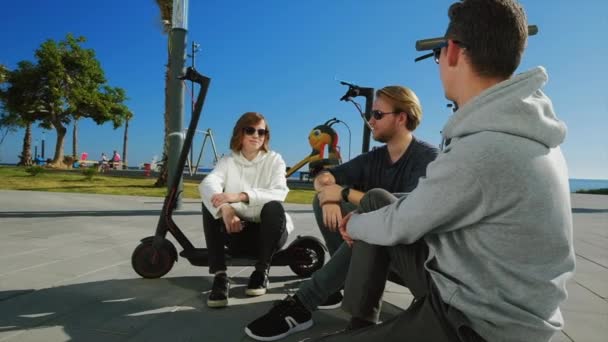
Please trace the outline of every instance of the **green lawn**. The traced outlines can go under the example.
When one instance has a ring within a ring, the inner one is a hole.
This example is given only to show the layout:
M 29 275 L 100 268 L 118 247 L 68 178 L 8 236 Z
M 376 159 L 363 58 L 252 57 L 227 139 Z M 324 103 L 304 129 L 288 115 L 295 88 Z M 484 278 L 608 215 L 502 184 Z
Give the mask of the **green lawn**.
M 64 192 L 144 196 L 164 197 L 167 189 L 154 187 L 155 177 L 128 177 L 108 176 L 96 174 L 89 180 L 81 171 L 59 171 L 46 169 L 34 176 L 27 172 L 25 168 L 0 166 L 0 189 Z M 315 192 L 310 190 L 291 190 L 285 202 L 307 204 L 311 203 Z M 198 181 L 184 180 L 184 198 L 200 198 L 198 191 Z

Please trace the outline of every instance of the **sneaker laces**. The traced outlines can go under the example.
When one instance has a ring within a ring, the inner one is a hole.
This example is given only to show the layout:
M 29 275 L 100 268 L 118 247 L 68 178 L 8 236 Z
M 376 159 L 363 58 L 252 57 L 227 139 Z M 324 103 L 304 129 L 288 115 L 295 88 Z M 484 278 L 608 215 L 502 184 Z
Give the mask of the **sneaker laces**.
M 269 313 L 275 314 L 281 316 L 291 308 L 293 307 L 297 307 L 297 304 L 295 300 L 292 296 L 288 296 L 284 299 L 273 303 L 273 306 Z

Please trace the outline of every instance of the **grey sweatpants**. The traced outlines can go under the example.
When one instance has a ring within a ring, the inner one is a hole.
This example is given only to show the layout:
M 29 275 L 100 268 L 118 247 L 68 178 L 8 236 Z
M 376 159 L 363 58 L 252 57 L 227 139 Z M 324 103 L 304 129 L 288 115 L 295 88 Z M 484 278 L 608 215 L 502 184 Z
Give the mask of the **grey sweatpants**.
M 315 272 L 309 280 L 303 282 L 300 286 L 296 294 L 298 298 L 308 310 L 312 311 L 316 310 L 318 305 L 322 304 L 329 296 L 343 288 L 346 278 L 351 260 L 351 248 L 342 240 L 341 235 L 337 232 L 331 232 L 323 223 L 323 218 L 322 209 L 319 204 L 317 196 L 313 201 L 313 208 L 317 222 L 331 255 L 330 260 L 320 269 Z M 359 212 L 367 212 L 375 210 L 394 202 L 397 198 L 387 191 L 380 189 L 372 189 L 366 193 L 360 201 Z M 355 205 L 343 202 L 341 205 L 343 215 L 356 209 Z
M 386 281 L 389 271 L 396 273 L 401 283 L 407 287 L 414 296 L 414 300 L 406 311 L 381 324 L 357 330 L 347 331 L 327 336 L 318 340 L 323 342 L 401 341 L 458 342 L 462 341 L 471 342 L 484 341 L 470 326 L 470 322 L 459 310 L 444 303 L 430 275 L 424 265 L 429 253 L 428 247 L 423 239 L 409 245 L 381 246 L 369 244 L 362 241 L 355 241 L 352 251 L 349 269 L 345 283 L 345 297 L 341 307 L 355 317 L 374 322 L 378 321 Z

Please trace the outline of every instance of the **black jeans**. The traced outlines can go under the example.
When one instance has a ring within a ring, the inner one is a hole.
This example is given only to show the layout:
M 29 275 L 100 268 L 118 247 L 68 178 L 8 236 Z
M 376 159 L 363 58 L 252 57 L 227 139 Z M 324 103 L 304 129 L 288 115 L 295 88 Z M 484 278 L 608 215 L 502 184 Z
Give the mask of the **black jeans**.
M 209 255 L 209 271 L 212 275 L 217 271 L 226 271 L 225 252 L 225 245 L 233 256 L 245 256 L 258 258 L 254 269 L 262 271 L 269 269 L 273 254 L 283 246 L 287 240 L 287 236 L 285 211 L 281 202 L 272 201 L 265 204 L 261 210 L 261 223 L 244 222 L 244 228 L 240 233 L 227 234 L 222 218 L 215 219 L 205 206 L 202 205 L 204 233 Z

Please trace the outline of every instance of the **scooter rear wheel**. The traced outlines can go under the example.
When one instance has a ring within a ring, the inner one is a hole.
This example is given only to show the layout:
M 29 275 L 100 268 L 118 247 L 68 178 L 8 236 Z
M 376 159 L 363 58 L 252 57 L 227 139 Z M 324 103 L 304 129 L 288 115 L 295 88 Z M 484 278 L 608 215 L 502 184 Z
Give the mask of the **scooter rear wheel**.
M 152 240 L 143 241 L 135 248 L 131 259 L 133 268 L 137 274 L 144 278 L 152 279 L 161 277 L 168 273 L 173 266 L 175 259 L 173 252 L 175 248 L 170 241 L 165 239 L 159 247 L 155 247 Z
M 325 257 L 325 251 L 323 246 L 319 243 L 311 239 L 303 238 L 297 241 L 294 241 L 290 247 L 292 250 L 292 261 L 289 265 L 290 269 L 297 275 L 301 277 L 310 277 L 313 273 L 324 265 Z

